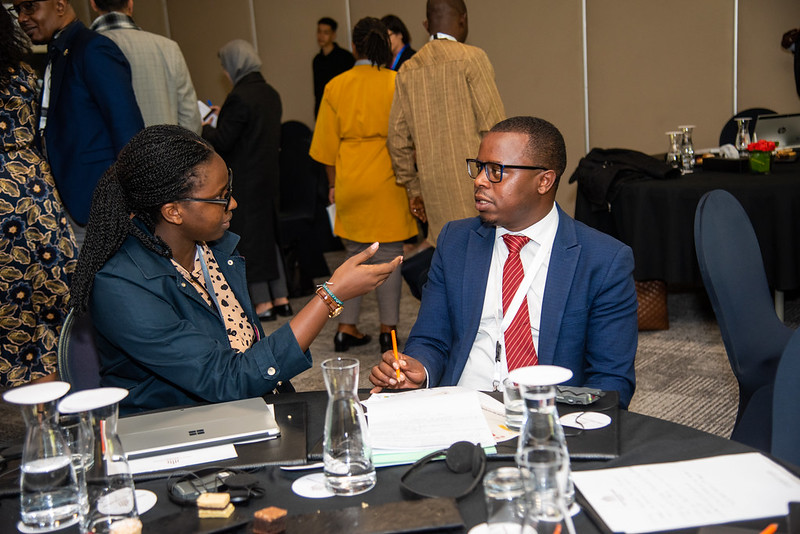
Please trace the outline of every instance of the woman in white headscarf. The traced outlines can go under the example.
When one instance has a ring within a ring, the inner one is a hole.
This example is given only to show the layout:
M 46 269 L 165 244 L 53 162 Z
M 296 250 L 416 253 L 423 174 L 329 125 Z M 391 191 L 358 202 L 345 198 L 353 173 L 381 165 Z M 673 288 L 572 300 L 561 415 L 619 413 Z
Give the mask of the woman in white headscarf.
M 292 316 L 283 265 L 277 243 L 277 204 L 279 192 L 279 150 L 282 107 L 279 95 L 265 80 L 260 71 L 261 61 L 252 45 L 244 40 L 237 39 L 226 44 L 219 50 L 219 57 L 224 71 L 234 86 L 219 112 L 216 129 L 209 124 L 204 125 L 203 135 L 214 147 L 233 171 L 233 181 L 239 206 L 237 216 L 229 229 L 241 237 L 238 249 L 248 262 L 247 276 L 249 289 L 259 317 L 263 320 L 275 320 L 277 315 Z

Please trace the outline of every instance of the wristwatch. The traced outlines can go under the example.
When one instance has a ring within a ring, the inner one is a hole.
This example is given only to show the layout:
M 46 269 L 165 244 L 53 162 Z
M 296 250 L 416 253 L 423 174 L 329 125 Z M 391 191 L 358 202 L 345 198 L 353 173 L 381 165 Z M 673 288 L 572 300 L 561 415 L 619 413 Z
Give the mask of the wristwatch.
M 325 289 L 325 288 L 321 286 L 316 289 L 316 295 L 320 297 L 324 303 L 328 306 L 329 312 L 328 316 L 331 318 L 337 317 L 343 310 L 343 305 L 337 303 Z

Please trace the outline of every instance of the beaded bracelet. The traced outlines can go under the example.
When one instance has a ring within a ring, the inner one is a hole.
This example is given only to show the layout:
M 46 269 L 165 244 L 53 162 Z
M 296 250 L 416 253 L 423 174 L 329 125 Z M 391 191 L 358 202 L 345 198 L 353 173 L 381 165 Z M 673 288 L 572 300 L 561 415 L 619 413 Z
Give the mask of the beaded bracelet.
M 339 306 L 343 306 L 343 302 L 334 294 L 328 286 L 328 282 L 324 282 L 321 286 L 324 290 Z

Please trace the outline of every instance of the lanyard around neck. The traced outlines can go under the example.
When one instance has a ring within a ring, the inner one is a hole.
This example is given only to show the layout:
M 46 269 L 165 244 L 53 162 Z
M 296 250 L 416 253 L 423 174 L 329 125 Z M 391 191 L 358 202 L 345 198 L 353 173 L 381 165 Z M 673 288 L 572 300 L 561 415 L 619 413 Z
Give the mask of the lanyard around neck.
M 214 304 L 220 317 L 224 321 L 224 317 L 220 306 L 216 297 L 209 271 L 204 256 L 203 248 L 199 245 L 196 245 L 196 249 L 201 265 L 206 290 Z

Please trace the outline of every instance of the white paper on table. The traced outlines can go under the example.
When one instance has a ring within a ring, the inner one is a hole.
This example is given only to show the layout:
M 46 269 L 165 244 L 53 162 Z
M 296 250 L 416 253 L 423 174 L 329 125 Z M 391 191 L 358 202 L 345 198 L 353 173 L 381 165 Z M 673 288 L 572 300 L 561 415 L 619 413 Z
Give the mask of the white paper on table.
M 239 457 L 233 444 L 224 444 L 215 446 L 188 450 L 142 458 L 134 459 L 128 461 L 132 473 L 136 474 L 160 471 L 179 468 L 203 463 L 219 461 Z
M 753 452 L 685 461 L 575 472 L 571 473 L 574 483 L 612 532 L 646 533 L 786 515 L 789 501 L 800 501 L 800 480 L 780 466 L 759 453 Z
M 484 417 L 496 442 L 501 442 L 516 438 L 520 432 L 510 429 L 506 424 L 505 409 L 504 403 L 483 392 L 479 392 L 478 396 L 480 402 Z
M 373 449 L 396 450 L 418 450 L 429 449 L 433 450 L 446 448 L 458 441 L 469 441 L 485 447 L 494 447 L 495 441 L 483 415 L 478 397 L 478 392 L 456 387 L 443 388 L 423 389 L 388 395 L 374 395 L 364 402 L 368 410 L 369 431 Z

